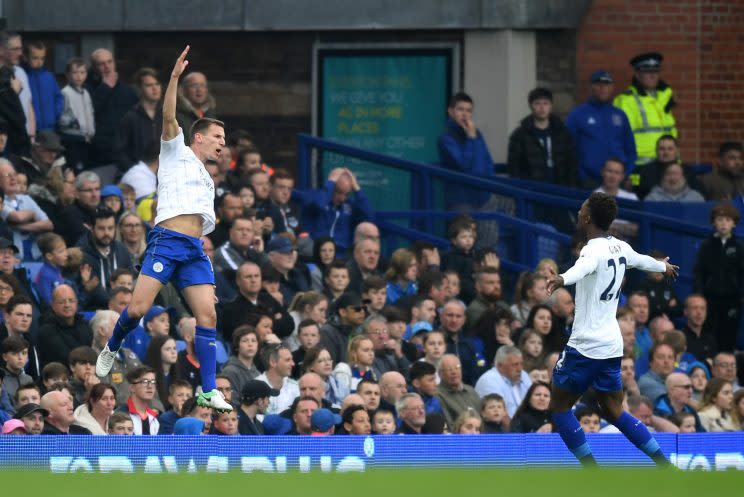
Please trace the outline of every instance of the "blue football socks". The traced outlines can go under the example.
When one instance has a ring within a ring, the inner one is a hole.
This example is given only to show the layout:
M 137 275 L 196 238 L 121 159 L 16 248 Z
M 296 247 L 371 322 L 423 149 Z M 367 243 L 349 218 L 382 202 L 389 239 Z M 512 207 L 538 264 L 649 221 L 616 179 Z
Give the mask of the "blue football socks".
M 586 466 L 595 466 L 596 462 L 593 456 L 584 432 L 571 410 L 559 413 L 554 413 L 552 418 L 556 428 L 562 439 L 568 448 L 581 463 Z
M 130 318 L 128 314 L 128 308 L 125 308 L 122 312 L 114 327 L 113 333 L 108 342 L 108 348 L 112 351 L 117 351 L 121 346 L 128 333 L 138 326 L 139 319 Z
M 628 440 L 655 461 L 658 465 L 663 466 L 670 465 L 668 461 L 661 450 L 659 445 L 643 423 L 628 413 L 624 411 L 613 424 L 628 438 Z
M 207 393 L 215 389 L 216 385 L 216 329 L 199 326 L 196 326 L 195 348 L 195 352 L 199 361 L 203 392 Z

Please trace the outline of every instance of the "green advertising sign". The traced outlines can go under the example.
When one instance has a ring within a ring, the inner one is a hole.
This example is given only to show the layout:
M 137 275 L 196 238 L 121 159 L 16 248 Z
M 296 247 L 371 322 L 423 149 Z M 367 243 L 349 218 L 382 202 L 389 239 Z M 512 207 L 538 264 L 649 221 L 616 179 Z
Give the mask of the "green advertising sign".
M 321 137 L 375 152 L 420 162 L 433 163 L 438 161 L 436 139 L 443 129 L 446 117 L 446 105 L 451 86 L 451 49 L 405 51 L 395 50 L 369 52 L 341 50 L 323 50 L 319 51 L 318 118 L 318 130 Z M 322 174 L 326 177 L 330 170 L 336 167 L 349 167 L 355 173 L 374 208 L 387 210 L 410 209 L 411 175 L 406 172 L 325 152 L 322 158 Z

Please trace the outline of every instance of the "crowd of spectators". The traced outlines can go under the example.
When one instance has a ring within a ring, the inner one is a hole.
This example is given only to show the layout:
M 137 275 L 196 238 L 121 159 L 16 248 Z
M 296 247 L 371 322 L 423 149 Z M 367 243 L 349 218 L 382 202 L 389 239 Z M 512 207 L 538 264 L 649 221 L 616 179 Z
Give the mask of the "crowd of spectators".
M 197 405 L 194 395 L 201 388 L 200 365 L 194 349 L 195 321 L 173 285 L 167 285 L 124 344 L 108 377 L 98 379 L 93 367 L 122 310 L 128 305 L 157 205 L 158 154 L 162 124 L 161 87 L 157 70 L 143 67 L 134 75 L 134 89 L 117 72 L 113 53 L 103 48 L 69 61 L 63 89 L 45 66 L 46 46 L 9 32 L 0 34 L 0 308 L 0 417 L 4 434 L 225 434 L 379 434 L 551 432 L 550 385 L 553 368 L 572 328 L 573 296 L 564 288 L 547 296 L 546 277 L 559 269 L 557 262 L 546 258 L 531 272 L 521 274 L 514 289 L 502 289 L 500 258 L 492 245 L 477 249 L 482 226 L 464 212 L 448 225 L 449 250 L 421 241 L 397 248 L 386 261 L 381 255 L 381 233 L 372 220 L 372 207 L 354 173 L 348 168 L 333 169 L 320 189 L 299 190 L 289 169 L 268 167 L 249 132 L 228 129 L 228 147 L 218 162 L 204 164 L 216 185 L 217 228 L 201 240 L 215 270 L 218 300 L 218 389 L 236 409 L 218 414 Z M 652 276 L 624 294 L 617 318 L 624 337 L 623 375 L 629 411 L 654 430 L 676 432 L 742 430 L 744 402 L 734 351 L 744 279 L 744 249 L 732 233 L 740 215 L 732 205 L 721 204 L 712 211 L 713 236 L 703 242 L 695 272 L 695 292 L 679 302 L 669 282 Z M 697 180 L 680 164 L 673 122 L 655 139 L 656 155 L 636 149 L 638 125 L 624 113 L 623 95 L 645 97 L 663 90 L 653 55 L 637 61 L 633 86 L 612 104 L 612 76 L 601 70 L 592 75 L 592 99 L 572 112 L 565 125 L 552 111 L 552 94 L 544 88 L 529 92 L 530 113 L 510 137 L 508 168 L 513 177 L 600 189 L 620 197 L 681 201 L 730 199 L 741 170 L 741 145 L 724 143 L 717 170 Z M 442 166 L 482 176 L 493 175 L 493 163 L 484 138 L 473 123 L 473 99 L 460 92 L 451 99 L 448 121 L 439 142 Z M 199 117 L 220 117 L 205 74 L 190 72 L 182 80 L 177 119 L 185 130 Z M 585 431 L 611 432 L 590 392 L 574 411 Z M 452 209 L 490 209 L 493 199 L 453 187 L 446 192 Z M 632 229 L 619 223 L 616 231 L 631 236 Z M 624 175 L 641 170 L 627 182 Z

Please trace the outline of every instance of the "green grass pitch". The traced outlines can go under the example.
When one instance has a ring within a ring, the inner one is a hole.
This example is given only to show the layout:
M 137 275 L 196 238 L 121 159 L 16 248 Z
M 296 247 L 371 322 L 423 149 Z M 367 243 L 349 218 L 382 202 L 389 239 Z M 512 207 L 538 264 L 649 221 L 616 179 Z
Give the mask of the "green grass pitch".
M 400 469 L 394 470 L 371 469 L 364 473 L 322 473 L 317 471 L 304 474 L 294 471 L 283 474 L 243 473 L 235 472 L 223 474 L 206 473 L 194 474 L 54 474 L 42 472 L 1 472 L 3 495 L 51 495 L 57 497 L 80 497 L 92 495 L 103 497 L 160 496 L 205 496 L 210 497 L 246 495 L 320 497 L 332 497 L 346 495 L 353 497 L 431 497 L 438 496 L 457 497 L 473 495 L 481 496 L 528 497 L 638 497 L 735 496 L 744 493 L 744 472 L 684 472 L 675 470 L 621 469 L 582 470 L 574 469 L 533 469 L 511 470 L 487 469 Z

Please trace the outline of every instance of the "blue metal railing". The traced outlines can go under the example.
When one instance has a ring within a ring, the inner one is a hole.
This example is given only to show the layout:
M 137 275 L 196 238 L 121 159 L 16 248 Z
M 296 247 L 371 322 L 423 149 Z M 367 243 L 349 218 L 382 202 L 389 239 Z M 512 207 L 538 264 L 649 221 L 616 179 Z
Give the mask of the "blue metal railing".
M 448 242 L 434 234 L 435 219 L 454 216 L 451 212 L 434 211 L 434 180 L 442 181 L 449 185 L 468 186 L 477 191 L 485 191 L 512 198 L 514 202 L 514 216 L 501 213 L 469 213 L 477 218 L 493 219 L 516 228 L 518 259 L 504 264 L 522 268 L 533 267 L 536 262 L 534 244 L 530 242 L 537 236 L 550 238 L 563 245 L 570 244 L 570 236 L 552 232 L 531 221 L 533 205 L 577 211 L 589 193 L 584 190 L 508 178 L 488 179 L 465 174 L 434 165 L 388 156 L 305 134 L 299 134 L 298 141 L 299 188 L 311 188 L 319 178 L 312 178 L 312 153 L 314 149 L 323 152 L 330 152 L 410 173 L 416 185 L 416 195 L 411 196 L 410 211 L 387 212 L 377 207 L 376 220 L 382 223 L 381 227 L 409 239 L 423 239 L 440 246 L 447 246 Z M 638 224 L 638 236 L 635 244 L 639 251 L 646 252 L 653 248 L 661 233 L 669 233 L 678 237 L 690 237 L 698 240 L 710 234 L 710 226 L 646 211 L 642 202 L 619 199 L 620 218 Z M 391 222 L 393 218 L 399 219 L 420 220 L 419 230 L 403 227 Z M 681 281 L 688 284 L 691 279 L 692 263 L 688 259 L 682 267 Z

